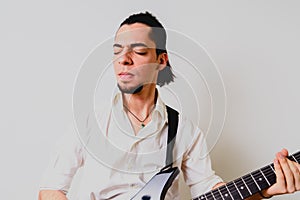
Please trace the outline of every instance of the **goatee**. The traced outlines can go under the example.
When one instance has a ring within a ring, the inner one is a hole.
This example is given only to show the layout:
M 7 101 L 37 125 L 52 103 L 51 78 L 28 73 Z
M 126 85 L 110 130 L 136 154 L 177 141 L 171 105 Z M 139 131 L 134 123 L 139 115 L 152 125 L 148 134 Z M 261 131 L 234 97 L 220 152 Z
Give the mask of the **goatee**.
M 136 94 L 140 92 L 143 88 L 143 85 L 140 85 L 134 88 L 126 89 L 122 88 L 118 83 L 117 85 L 119 89 L 122 93 L 131 94 Z

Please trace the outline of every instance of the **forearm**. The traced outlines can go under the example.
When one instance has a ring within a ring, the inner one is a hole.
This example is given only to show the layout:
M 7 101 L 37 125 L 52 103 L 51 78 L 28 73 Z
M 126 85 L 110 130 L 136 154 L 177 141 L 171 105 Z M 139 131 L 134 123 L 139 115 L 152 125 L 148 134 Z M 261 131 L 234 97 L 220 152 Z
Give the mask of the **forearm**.
M 39 193 L 39 200 L 67 200 L 67 199 L 66 195 L 62 192 L 58 190 L 41 190 Z

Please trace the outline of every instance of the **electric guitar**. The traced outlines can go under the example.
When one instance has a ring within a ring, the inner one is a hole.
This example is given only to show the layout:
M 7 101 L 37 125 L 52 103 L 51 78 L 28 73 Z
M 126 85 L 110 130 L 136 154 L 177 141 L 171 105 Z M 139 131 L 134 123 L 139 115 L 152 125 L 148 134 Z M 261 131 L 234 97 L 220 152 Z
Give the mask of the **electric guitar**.
M 192 199 L 194 200 L 242 200 L 255 194 L 267 188 L 276 183 L 276 176 L 275 171 L 273 163 L 268 165 L 243 176 L 232 181 L 211 191 L 201 195 L 198 197 Z M 179 169 L 176 167 L 171 168 L 163 169 L 153 177 L 131 200 L 164 200 L 167 191 L 171 185 L 173 181 L 179 173 Z M 298 163 L 300 163 L 300 151 L 287 157 L 290 158 L 289 159 Z

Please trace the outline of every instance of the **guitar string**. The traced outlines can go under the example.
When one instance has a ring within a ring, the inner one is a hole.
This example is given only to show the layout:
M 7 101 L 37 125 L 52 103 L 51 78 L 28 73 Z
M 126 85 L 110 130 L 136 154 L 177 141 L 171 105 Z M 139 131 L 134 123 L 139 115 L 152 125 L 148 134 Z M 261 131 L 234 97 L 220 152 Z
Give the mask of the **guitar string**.
M 257 187 L 255 182 L 256 181 L 251 178 L 250 174 L 252 174 L 254 177 L 260 174 L 263 175 L 265 175 L 267 180 L 271 178 L 273 178 L 269 176 L 277 177 L 272 168 L 272 166 L 274 164 L 271 164 L 264 167 L 254 171 L 242 177 L 234 180 L 227 183 L 226 186 L 229 187 L 234 187 L 235 189 L 234 182 L 242 181 L 240 180 L 243 178 L 244 182 L 245 180 L 246 185 L 253 189 L 254 188 L 250 187 L 254 185 L 256 189 L 258 189 L 258 191 L 256 192 L 260 191 Z M 225 189 L 226 192 L 224 193 L 226 194 L 228 190 L 226 189 L 225 185 L 223 186 L 222 186 L 217 189 L 215 189 L 196 198 L 196 199 L 200 199 L 201 196 L 206 196 L 209 194 L 211 194 L 213 198 L 214 193 L 212 192 L 215 192 L 215 195 L 221 195 L 221 197 L 225 195 L 222 193 Z M 296 158 L 296 162 L 298 162 L 298 160 L 300 157 L 300 152 L 298 152 L 292 155 L 292 156 Z M 232 194 L 238 193 L 238 191 L 236 191 L 240 189 L 237 188 L 232 191 L 228 191 Z M 244 185 L 243 183 L 242 186 Z M 250 195 L 249 191 L 248 192 Z
M 238 182 L 241 178 L 229 182 L 225 185 L 230 189 L 228 190 L 227 190 L 225 186 L 223 186 L 219 187 L 219 192 L 218 189 L 215 189 L 209 192 L 204 194 L 205 195 L 211 194 L 214 195 L 221 195 L 221 197 L 224 196 L 223 191 L 226 190 L 225 195 L 227 192 L 228 191 L 233 195 L 237 195 L 241 196 L 238 191 L 239 189 L 234 186 L 234 182 Z M 247 179 L 243 180 L 247 183 L 245 184 L 251 188 L 251 186 L 255 185 L 255 188 L 259 190 L 256 192 L 260 191 L 257 187 L 254 180 L 250 177 L 246 177 L 247 175 L 243 176 L 246 178 L 248 178 L 248 180 Z M 275 174 L 273 171 L 269 171 L 272 172 L 272 175 L 276 175 Z M 233 191 L 229 191 L 233 188 L 234 188 Z M 249 181 L 250 179 L 251 181 L 250 183 Z M 201 194 L 199 197 L 202 196 Z M 250 195 L 249 191 L 248 192 Z

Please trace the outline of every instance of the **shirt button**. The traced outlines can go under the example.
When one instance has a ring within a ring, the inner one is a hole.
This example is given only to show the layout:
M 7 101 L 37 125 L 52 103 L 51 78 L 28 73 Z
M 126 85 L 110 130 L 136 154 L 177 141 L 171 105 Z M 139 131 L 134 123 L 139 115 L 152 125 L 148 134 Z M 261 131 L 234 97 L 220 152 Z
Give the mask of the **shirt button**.
M 131 170 L 133 166 L 131 162 L 129 165 L 128 163 L 128 169 Z
M 133 188 L 139 188 L 138 184 L 132 184 L 134 183 L 130 184 L 130 187 Z

